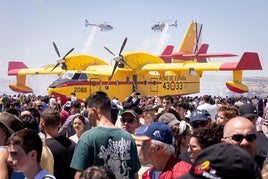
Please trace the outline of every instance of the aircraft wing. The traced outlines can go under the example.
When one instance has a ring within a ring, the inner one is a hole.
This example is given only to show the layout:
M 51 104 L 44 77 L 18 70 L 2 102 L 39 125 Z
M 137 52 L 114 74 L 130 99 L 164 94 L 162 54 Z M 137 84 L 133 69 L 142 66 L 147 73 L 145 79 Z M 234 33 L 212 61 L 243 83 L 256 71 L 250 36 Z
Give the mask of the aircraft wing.
M 202 63 L 191 61 L 187 61 L 183 63 L 175 63 L 167 64 L 167 63 L 159 65 L 160 64 L 147 64 L 142 67 L 142 70 L 149 71 L 184 71 L 188 70 L 192 68 L 196 71 L 219 71 L 246 70 L 261 70 L 262 68 L 259 58 L 257 53 L 249 52 L 245 52 L 241 58 L 242 59 L 238 62 L 218 62 Z
M 40 68 L 28 68 L 23 62 L 15 61 L 9 61 L 8 66 L 8 74 L 9 76 L 16 75 L 31 75 L 48 74 L 60 74 L 65 71 L 60 68 L 62 67 L 57 67 L 56 69 L 51 72 L 54 66 L 52 65 L 48 65 L 44 67 Z

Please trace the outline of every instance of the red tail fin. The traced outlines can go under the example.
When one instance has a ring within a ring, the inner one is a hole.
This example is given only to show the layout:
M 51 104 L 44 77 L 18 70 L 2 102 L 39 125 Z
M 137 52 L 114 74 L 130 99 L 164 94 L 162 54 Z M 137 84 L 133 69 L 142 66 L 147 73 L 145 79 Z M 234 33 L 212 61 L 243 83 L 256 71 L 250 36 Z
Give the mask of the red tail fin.
M 13 61 L 9 61 L 8 66 L 8 75 L 17 75 L 19 70 L 24 68 L 28 68 L 23 62 Z
M 171 58 L 172 60 L 171 56 L 172 52 L 173 52 L 174 46 L 170 45 L 167 45 L 166 47 L 160 55 L 159 58 L 160 58 L 166 63 L 171 63 Z
M 206 54 L 209 46 L 208 44 L 201 44 L 200 48 L 197 50 L 196 55 L 197 56 L 196 60 L 199 62 L 207 62 L 206 58 L 202 57 L 198 57 L 199 54 Z

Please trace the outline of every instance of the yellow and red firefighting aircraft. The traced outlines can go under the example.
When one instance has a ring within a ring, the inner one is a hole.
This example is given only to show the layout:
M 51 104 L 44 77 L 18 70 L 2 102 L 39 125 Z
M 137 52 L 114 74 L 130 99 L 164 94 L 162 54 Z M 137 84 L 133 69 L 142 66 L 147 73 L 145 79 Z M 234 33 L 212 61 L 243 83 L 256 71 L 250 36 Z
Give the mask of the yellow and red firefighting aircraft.
M 29 71 L 33 74 L 37 73 L 41 74 L 42 70 L 52 73 L 61 74 L 60 77 L 51 84 L 48 89 L 48 94 L 57 97 L 65 98 L 72 92 L 76 93 L 76 97 L 80 100 L 87 98 L 93 92 L 101 90 L 107 93 L 111 98 L 116 97 L 121 100 L 128 96 L 134 91 L 138 91 L 143 95 L 151 96 L 176 95 L 181 95 L 197 93 L 200 91 L 200 79 L 204 71 L 232 71 L 233 75 L 233 81 L 226 81 L 227 88 L 232 91 L 240 93 L 248 91 L 247 85 L 242 84 L 242 70 L 261 70 L 262 67 L 257 53 L 251 52 L 245 52 L 242 56 L 239 62 L 199 62 L 198 59 L 202 57 L 202 60 L 211 56 L 196 56 L 199 42 L 199 31 L 196 27 L 196 23 L 191 22 L 179 49 L 178 52 L 182 54 L 180 59 L 173 60 L 169 62 L 165 62 L 161 57 L 165 57 L 172 56 L 172 50 L 165 51 L 159 57 L 154 55 L 143 52 L 134 52 L 122 53 L 127 41 L 126 37 L 117 56 L 106 47 L 104 48 L 114 56 L 115 61 L 114 65 L 108 65 L 103 60 L 85 55 L 80 55 L 66 56 L 57 61 L 56 67 L 51 66 L 38 71 L 32 69 L 23 73 L 18 69 L 9 69 L 9 75 L 17 75 L 17 84 L 11 84 L 10 88 L 19 89 L 26 83 L 19 83 L 18 77 L 28 75 Z M 187 54 L 192 54 L 192 59 L 183 58 Z M 185 44 L 189 45 L 186 51 Z M 227 56 L 232 56 L 232 54 L 227 54 Z M 192 39 L 191 44 L 189 39 Z M 62 68 L 59 67 L 61 64 Z M 225 54 L 220 54 L 224 56 Z

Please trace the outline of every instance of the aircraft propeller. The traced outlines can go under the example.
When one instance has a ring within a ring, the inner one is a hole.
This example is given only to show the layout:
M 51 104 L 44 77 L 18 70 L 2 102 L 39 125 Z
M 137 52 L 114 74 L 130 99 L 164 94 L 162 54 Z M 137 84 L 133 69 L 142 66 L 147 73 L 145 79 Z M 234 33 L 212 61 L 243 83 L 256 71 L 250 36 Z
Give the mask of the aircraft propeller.
M 65 59 L 74 49 L 75 48 L 70 49 L 64 56 L 65 57 L 61 57 L 61 56 L 57 47 L 54 41 L 53 44 L 53 45 L 56 52 L 59 58 L 57 61 L 56 59 L 57 63 L 53 68 L 51 71 L 51 72 L 60 65 L 61 65 L 61 67 L 63 70 L 67 70 L 67 67 L 65 61 L 66 63 L 66 59 Z
M 117 67 L 122 68 L 124 68 L 124 65 L 126 65 L 130 68 L 131 68 L 123 58 L 123 56 L 121 54 L 125 46 L 127 41 L 127 37 L 126 37 L 123 42 L 121 46 L 121 48 L 119 52 L 119 55 L 117 56 L 110 50 L 106 47 L 104 47 L 108 52 L 114 56 L 113 58 L 115 61 L 114 67 L 110 78 L 108 82 L 108 86 L 112 78 Z

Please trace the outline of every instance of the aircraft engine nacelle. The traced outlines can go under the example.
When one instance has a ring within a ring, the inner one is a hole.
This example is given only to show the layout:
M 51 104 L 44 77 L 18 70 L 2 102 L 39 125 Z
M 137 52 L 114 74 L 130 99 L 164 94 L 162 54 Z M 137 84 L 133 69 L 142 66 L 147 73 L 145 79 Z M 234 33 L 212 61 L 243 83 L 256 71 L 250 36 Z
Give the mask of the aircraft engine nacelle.
M 241 83 L 232 81 L 227 81 L 226 84 L 227 87 L 230 91 L 238 93 L 244 93 L 249 91 L 248 87 L 245 85 Z
M 28 87 L 24 85 L 16 84 L 9 84 L 9 88 L 14 91 L 20 93 L 32 93 L 33 92 L 32 88 Z

